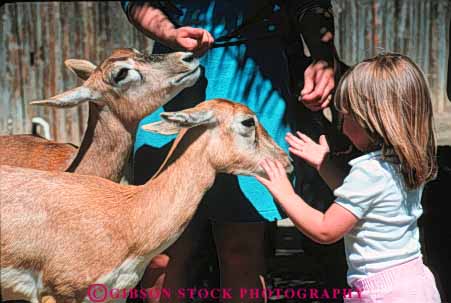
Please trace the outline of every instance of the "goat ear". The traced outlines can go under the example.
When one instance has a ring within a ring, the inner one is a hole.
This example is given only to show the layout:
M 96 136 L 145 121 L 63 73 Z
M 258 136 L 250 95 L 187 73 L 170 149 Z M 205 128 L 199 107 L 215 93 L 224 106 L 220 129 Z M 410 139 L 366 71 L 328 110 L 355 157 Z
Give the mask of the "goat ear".
M 77 59 L 68 59 L 64 62 L 66 66 L 66 67 L 76 74 L 77 76 L 83 80 L 85 80 L 89 78 L 89 77 L 92 73 L 97 67 L 96 65 L 91 62 L 87 60 Z
M 204 124 L 213 123 L 215 119 L 213 111 L 207 110 L 199 110 L 195 108 L 185 110 L 176 112 L 164 112 L 159 115 L 164 120 L 148 124 L 142 126 L 142 129 L 147 131 L 161 134 L 166 135 L 171 135 L 176 134 L 183 128 L 189 128 Z
M 54 107 L 63 108 L 78 106 L 84 102 L 90 101 L 94 101 L 100 99 L 100 94 L 94 90 L 85 86 L 81 86 L 67 91 L 58 95 L 56 95 L 48 99 L 32 101 L 30 104 L 35 105 L 42 105 Z
M 177 124 L 171 122 L 165 121 L 157 121 L 159 122 L 155 122 L 147 124 L 142 126 L 142 129 L 146 131 L 160 134 L 165 135 L 171 135 L 176 134 L 180 131 L 181 127 Z
M 160 114 L 161 118 L 169 122 L 179 125 L 180 127 L 189 128 L 205 124 L 213 123 L 215 120 L 214 112 L 210 110 L 199 110 L 195 108 L 185 110 L 176 112 L 164 112 Z

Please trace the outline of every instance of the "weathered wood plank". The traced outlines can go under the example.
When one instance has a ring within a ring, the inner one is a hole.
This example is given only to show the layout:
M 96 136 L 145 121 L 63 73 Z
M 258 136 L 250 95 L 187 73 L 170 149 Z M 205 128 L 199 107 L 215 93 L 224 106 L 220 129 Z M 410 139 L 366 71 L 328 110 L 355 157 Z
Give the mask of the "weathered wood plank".
M 61 110 L 27 106 L 30 101 L 51 96 L 81 83 L 64 67 L 64 60 L 70 58 L 84 58 L 98 63 L 110 53 L 112 49 L 119 47 L 132 47 L 151 52 L 153 43 L 130 25 L 118 2 L 52 2 L 42 3 L 27 3 L 7 4 L 1 7 L 0 12 L 2 20 L 0 27 L 1 38 L 0 53 L 1 62 L 7 63 L 0 66 L 1 77 L 0 126 L 0 134 L 17 133 L 29 133 L 31 129 L 31 117 L 40 116 L 50 123 L 52 137 L 57 140 L 78 144 L 84 131 L 87 114 L 87 105 L 78 108 Z
M 354 64 L 366 57 L 374 55 L 382 51 L 393 51 L 408 55 L 419 65 L 424 72 L 429 82 L 433 97 L 434 107 L 438 117 L 443 112 L 451 113 L 451 105 L 445 95 L 448 42 L 448 26 L 451 15 L 451 5 L 449 1 L 443 0 L 375 0 L 371 1 L 335 0 L 334 5 L 339 8 L 335 12 L 338 35 L 336 42 L 340 54 L 347 63 Z

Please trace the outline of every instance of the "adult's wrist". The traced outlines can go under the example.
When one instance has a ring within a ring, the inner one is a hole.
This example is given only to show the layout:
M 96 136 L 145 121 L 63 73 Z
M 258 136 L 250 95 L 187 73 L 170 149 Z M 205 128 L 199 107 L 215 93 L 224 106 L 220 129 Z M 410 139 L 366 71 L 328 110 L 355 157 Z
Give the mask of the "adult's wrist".
M 180 48 L 177 42 L 177 30 L 175 27 L 166 31 L 164 39 L 160 39 L 165 41 L 159 41 L 163 44 L 164 44 L 172 49 L 177 50 L 181 49 Z
M 323 161 L 316 167 L 315 167 L 318 172 L 321 176 L 321 172 L 327 167 L 328 163 L 330 160 L 330 152 L 326 152 L 324 156 Z

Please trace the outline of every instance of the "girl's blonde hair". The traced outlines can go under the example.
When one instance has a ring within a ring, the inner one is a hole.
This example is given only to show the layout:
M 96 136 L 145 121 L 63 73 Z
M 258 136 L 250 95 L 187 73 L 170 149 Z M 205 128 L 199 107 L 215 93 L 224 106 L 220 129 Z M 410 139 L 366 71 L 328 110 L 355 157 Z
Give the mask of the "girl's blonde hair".
M 410 190 L 418 187 L 435 176 L 436 170 L 436 147 L 433 126 L 433 112 L 431 98 L 426 80 L 417 65 L 409 58 L 403 55 L 391 53 L 386 53 L 366 60 L 351 68 L 342 78 L 337 88 L 334 102 L 338 111 L 349 115 L 359 123 L 367 133 L 375 146 L 382 149 L 383 159 L 398 164 L 406 185 Z

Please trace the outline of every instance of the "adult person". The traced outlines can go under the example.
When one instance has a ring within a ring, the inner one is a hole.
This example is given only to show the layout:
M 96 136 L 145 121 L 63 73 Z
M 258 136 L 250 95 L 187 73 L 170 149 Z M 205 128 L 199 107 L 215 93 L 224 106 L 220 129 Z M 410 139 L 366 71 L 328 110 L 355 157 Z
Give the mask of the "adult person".
M 326 106 L 330 103 L 330 95 L 334 86 L 334 47 L 330 37 L 334 35 L 330 1 L 285 1 L 280 5 L 272 1 L 244 0 L 223 1 L 219 0 L 122 2 L 130 21 L 147 36 L 155 40 L 154 53 L 160 53 L 181 50 L 193 52 L 202 61 L 203 75 L 196 85 L 186 89 L 163 108 L 167 111 L 183 109 L 212 98 L 225 98 L 244 103 L 251 108 L 276 142 L 287 151 L 284 134 L 297 128 L 296 121 L 297 106 L 289 84 L 284 23 L 284 13 L 289 12 L 295 25 L 294 36 L 302 34 L 314 60 L 311 71 L 307 76 L 312 79 L 303 94 L 304 99 Z M 191 286 L 190 278 L 192 259 L 199 244 L 205 241 L 203 237 L 205 230 L 211 226 L 219 259 L 221 288 L 232 288 L 232 302 L 257 301 L 248 297 L 240 298 L 238 291 L 242 288 L 264 288 L 264 282 L 262 278 L 265 273 L 264 246 L 265 223 L 280 219 L 284 216 L 274 202 L 268 191 L 251 177 L 236 177 L 220 175 L 204 199 L 195 217 L 181 236 L 166 252 L 169 257 L 169 264 L 165 271 L 164 287 L 174 290 Z M 164 137 L 137 130 L 133 168 L 135 184 L 142 184 L 156 172 L 172 143 L 173 137 Z M 154 272 L 165 268 L 168 258 L 160 255 L 151 264 Z M 147 123 L 159 119 L 160 110 L 141 121 Z M 144 278 L 143 287 L 151 286 L 144 280 L 152 276 L 151 271 Z M 243 127 L 252 127 L 253 120 Z M 316 19 L 312 24 L 307 22 Z M 162 276 L 157 281 L 162 282 Z
M 291 85 L 294 92 L 300 91 L 297 97 L 302 106 L 297 107 L 296 120 L 296 129 L 317 141 L 322 133 L 327 135 L 328 142 L 331 147 L 331 156 L 347 170 L 351 169 L 347 162 L 351 159 L 359 155 L 359 151 L 354 148 L 347 137 L 343 135 L 341 128 L 341 120 L 332 104 L 332 92 L 341 77 L 349 67 L 339 60 L 333 41 L 334 36 L 333 15 L 331 7 L 325 7 L 308 10 L 297 16 L 300 21 L 294 26 L 303 27 L 312 26 L 324 33 L 319 41 L 312 36 L 302 34 L 303 40 L 310 50 L 312 46 L 316 51 L 311 58 L 294 59 L 291 65 Z M 330 289 L 347 287 L 347 282 L 342 275 L 346 275 L 347 269 L 343 240 L 327 245 L 316 243 L 308 237 L 301 235 L 303 249 L 305 254 L 317 264 L 317 277 L 324 283 L 324 287 Z M 295 191 L 312 207 L 323 212 L 329 208 L 334 198 L 333 193 L 314 168 L 298 157 L 294 157 L 296 174 Z M 288 50 L 299 55 L 299 50 L 302 46 L 298 40 L 290 44 Z M 328 122 L 322 113 L 327 107 L 330 111 L 332 118 L 332 123 Z M 331 302 L 335 300 L 328 299 L 324 302 Z M 335 301 L 342 302 L 341 298 Z M 318 57 L 318 53 L 324 54 Z M 318 18 L 319 14 L 323 18 Z M 303 72 L 303 76 L 298 74 Z
M 448 46 L 449 44 L 448 51 L 448 64 L 447 83 L 447 95 L 449 100 L 451 101 L 451 20 L 448 29 L 449 35 Z
M 449 302 L 451 299 L 451 262 L 449 257 L 451 253 L 451 244 L 443 239 L 451 239 L 451 231 L 448 227 L 448 215 L 451 209 L 449 203 L 443 202 L 451 182 L 451 146 L 437 146 L 437 153 L 438 172 L 436 178 L 425 186 L 422 203 L 424 210 L 424 214 L 421 219 L 420 224 L 424 241 L 424 248 L 425 260 L 435 275 L 440 293 L 441 298 L 443 302 Z M 451 19 L 448 29 L 449 34 L 448 41 L 448 60 L 447 83 L 447 96 L 450 102 L 451 100 Z

